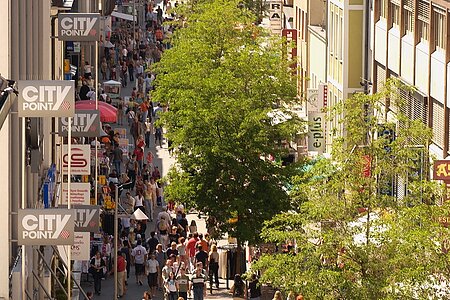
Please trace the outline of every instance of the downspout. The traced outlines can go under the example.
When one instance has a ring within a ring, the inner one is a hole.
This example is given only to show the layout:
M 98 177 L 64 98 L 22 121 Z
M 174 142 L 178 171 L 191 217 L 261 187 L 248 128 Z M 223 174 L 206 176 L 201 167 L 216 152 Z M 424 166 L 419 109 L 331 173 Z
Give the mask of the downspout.
M 369 0 L 364 0 L 364 19 L 363 17 L 364 26 L 363 36 L 364 42 L 364 50 L 363 57 L 364 61 L 363 66 L 363 73 L 364 79 L 363 77 L 364 87 L 364 94 L 368 94 L 369 76 L 369 49 L 370 21 L 370 5 Z

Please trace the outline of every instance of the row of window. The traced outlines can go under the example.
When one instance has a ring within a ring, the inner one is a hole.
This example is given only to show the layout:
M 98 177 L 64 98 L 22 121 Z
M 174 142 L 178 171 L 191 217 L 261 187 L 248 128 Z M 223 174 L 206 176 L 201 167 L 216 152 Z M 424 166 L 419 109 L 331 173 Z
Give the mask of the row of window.
M 446 47 L 445 43 L 446 39 L 445 34 L 445 18 L 446 10 L 445 10 L 433 5 L 430 12 L 430 1 L 422 0 L 417 0 L 416 6 L 414 8 L 414 0 L 410 0 L 404 1 L 403 9 L 400 6 L 400 1 L 396 0 L 380 0 L 380 18 L 387 20 L 389 16 L 388 24 L 394 28 L 401 29 L 400 22 L 401 12 L 403 15 L 403 30 L 402 35 L 410 34 L 414 34 L 414 26 L 417 21 L 417 36 L 419 41 L 424 42 L 430 41 L 430 20 L 432 20 L 433 29 L 434 45 L 437 51 L 445 51 Z M 414 19 L 414 9 L 417 9 L 417 20 Z

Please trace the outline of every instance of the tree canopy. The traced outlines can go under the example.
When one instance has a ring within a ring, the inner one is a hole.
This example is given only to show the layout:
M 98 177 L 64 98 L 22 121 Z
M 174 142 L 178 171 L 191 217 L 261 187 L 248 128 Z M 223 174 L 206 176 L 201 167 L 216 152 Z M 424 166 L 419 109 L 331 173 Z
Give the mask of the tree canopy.
M 290 201 L 283 187 L 289 178 L 289 170 L 268 158 L 281 156 L 287 152 L 285 145 L 303 131 L 302 124 L 295 114 L 285 108 L 291 103 L 298 100 L 296 96 L 296 78 L 289 66 L 291 62 L 283 55 L 283 44 L 280 40 L 273 38 L 253 23 L 255 17 L 251 11 L 241 6 L 238 1 L 213 0 L 200 2 L 191 5 L 189 10 L 183 7 L 183 25 L 175 31 L 172 41 L 173 47 L 165 52 L 160 63 L 156 67 L 156 89 L 152 96 L 154 100 L 168 105 L 168 111 L 162 115 L 161 121 L 167 129 L 167 136 L 171 141 L 177 157 L 177 164 L 171 171 L 168 177 L 170 184 L 167 189 L 168 197 L 192 205 L 216 218 L 218 228 L 223 232 L 229 232 L 241 242 L 258 240 L 263 221 L 284 209 L 289 209 Z
M 330 118 L 338 118 L 346 134 L 334 140 L 332 158 L 314 160 L 312 170 L 296 175 L 292 201 L 299 206 L 295 211 L 278 215 L 266 223 L 261 236 L 267 241 L 277 243 L 292 243 L 297 246 L 288 254 L 266 254 L 252 268 L 263 271 L 262 280 L 287 291 L 301 293 L 308 299 L 433 299 L 443 291 L 442 286 L 450 282 L 447 238 L 449 230 L 441 220 L 449 215 L 449 204 L 436 205 L 442 193 L 439 184 L 428 180 L 429 159 L 428 146 L 431 140 L 431 130 L 418 120 L 410 120 L 403 115 L 401 108 L 404 104 L 398 96 L 398 89 L 408 89 L 394 81 L 388 81 L 385 91 L 374 95 L 356 94 L 330 110 Z M 390 99 L 392 113 L 387 113 L 385 99 Z

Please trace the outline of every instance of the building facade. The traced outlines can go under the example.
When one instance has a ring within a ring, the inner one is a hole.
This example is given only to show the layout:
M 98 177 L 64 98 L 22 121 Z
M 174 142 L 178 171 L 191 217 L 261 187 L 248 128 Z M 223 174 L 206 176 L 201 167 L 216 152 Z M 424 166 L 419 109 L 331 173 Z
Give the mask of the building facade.
M 416 87 L 414 93 L 401 91 L 399 92 L 406 104 L 405 112 L 409 118 L 420 120 L 433 129 L 433 143 L 430 147 L 431 152 L 438 158 L 447 158 L 449 151 L 449 98 L 450 81 L 449 74 L 450 70 L 449 39 L 449 16 L 450 2 L 442 0 L 376 0 L 372 6 L 372 13 L 373 49 L 374 53 L 373 66 L 374 92 L 382 89 L 383 82 L 388 78 L 399 78 L 402 83 Z

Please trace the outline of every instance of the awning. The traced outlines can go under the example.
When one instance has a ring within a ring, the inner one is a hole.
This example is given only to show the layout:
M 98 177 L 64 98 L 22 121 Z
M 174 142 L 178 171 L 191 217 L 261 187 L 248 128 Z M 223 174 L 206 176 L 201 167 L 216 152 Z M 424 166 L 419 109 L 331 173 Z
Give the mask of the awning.
M 134 16 L 129 14 L 122 13 L 116 12 L 115 11 L 111 13 L 111 17 L 112 16 L 123 19 L 130 21 L 133 21 L 134 20 Z

